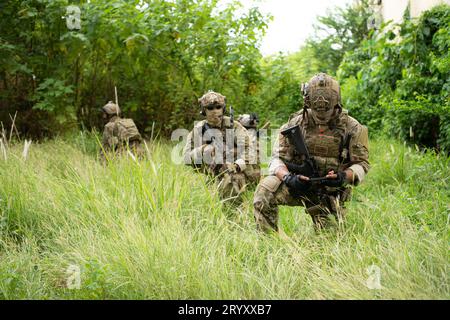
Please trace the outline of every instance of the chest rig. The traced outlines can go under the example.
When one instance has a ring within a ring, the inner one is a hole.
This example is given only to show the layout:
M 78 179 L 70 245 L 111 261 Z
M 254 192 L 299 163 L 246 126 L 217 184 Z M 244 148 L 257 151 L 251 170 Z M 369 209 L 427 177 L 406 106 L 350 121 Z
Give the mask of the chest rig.
M 308 149 L 310 154 L 316 163 L 320 174 L 325 175 L 331 170 L 337 171 L 342 170 L 348 156 L 348 146 L 349 138 L 347 130 L 347 114 L 344 113 L 326 125 L 317 125 L 312 118 L 307 116 L 300 122 Z
M 202 141 L 202 144 L 212 144 L 216 148 L 215 153 L 215 159 L 220 165 L 226 162 L 233 163 L 237 158 L 237 140 L 235 128 L 231 121 L 229 117 L 224 117 L 221 128 L 216 128 L 210 127 L 206 121 L 203 124 L 203 125 L 196 128 L 198 137 L 201 137 Z M 216 130 L 214 132 L 208 130 Z

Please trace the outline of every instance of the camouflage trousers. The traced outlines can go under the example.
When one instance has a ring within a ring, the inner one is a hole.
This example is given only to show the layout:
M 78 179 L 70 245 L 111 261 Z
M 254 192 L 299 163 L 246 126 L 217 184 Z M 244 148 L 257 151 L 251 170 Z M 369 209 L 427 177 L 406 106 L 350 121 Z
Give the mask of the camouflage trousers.
M 107 146 L 104 147 L 106 154 L 100 149 L 100 158 L 102 162 L 106 162 L 106 158 L 111 159 L 118 156 L 129 156 L 128 149 L 132 153 L 135 158 L 140 160 L 145 157 L 145 151 L 143 147 L 141 142 L 137 140 L 131 141 L 127 144 L 117 146 L 114 148 L 110 148 Z
M 128 148 L 132 154 L 137 158 L 135 159 L 143 159 L 145 155 L 145 152 L 144 148 L 139 140 L 133 140 L 135 141 L 130 141 L 128 145 L 123 145 L 118 149 L 118 153 L 121 154 L 128 154 Z
M 217 185 L 220 198 L 226 202 L 227 204 L 238 205 L 243 201 L 241 197 L 242 193 L 246 191 L 247 187 L 247 179 L 243 173 L 233 173 L 225 172 L 220 174 L 216 178 L 218 183 Z
M 249 164 L 246 169 L 244 173 L 245 173 L 246 180 L 247 180 L 250 187 L 256 188 L 256 187 L 260 181 L 261 175 L 261 173 L 260 166 L 256 164 L 251 165 Z
M 254 196 L 254 214 L 258 230 L 267 231 L 273 230 L 278 231 L 279 205 L 296 206 L 301 206 L 305 207 L 305 211 L 311 216 L 315 229 L 318 230 L 331 226 L 334 219 L 338 224 L 342 222 L 345 216 L 345 209 L 343 205 L 345 199 L 341 193 L 331 192 L 320 195 L 316 193 L 312 192 L 305 193 L 305 195 L 295 199 L 290 193 L 286 185 L 279 179 L 275 176 L 268 176 L 262 180 L 258 186 Z M 345 197 L 348 197 L 350 191 L 345 191 Z
M 259 181 L 259 167 L 257 168 L 253 166 L 248 165 L 245 172 L 232 172 L 222 169 L 218 171 L 208 173 L 212 174 L 216 180 L 220 198 L 229 204 L 235 205 L 239 205 L 242 201 L 242 193 L 246 191 L 250 186 L 256 186 Z

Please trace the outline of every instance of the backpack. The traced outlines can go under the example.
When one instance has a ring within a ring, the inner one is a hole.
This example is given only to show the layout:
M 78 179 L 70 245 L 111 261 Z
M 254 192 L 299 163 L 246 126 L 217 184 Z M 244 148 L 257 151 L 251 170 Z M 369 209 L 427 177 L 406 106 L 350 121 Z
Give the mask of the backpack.
M 137 140 L 139 141 L 141 140 L 141 136 L 133 120 L 131 119 L 120 119 L 117 123 L 116 129 L 117 128 L 119 142 L 124 143 L 126 143 Z

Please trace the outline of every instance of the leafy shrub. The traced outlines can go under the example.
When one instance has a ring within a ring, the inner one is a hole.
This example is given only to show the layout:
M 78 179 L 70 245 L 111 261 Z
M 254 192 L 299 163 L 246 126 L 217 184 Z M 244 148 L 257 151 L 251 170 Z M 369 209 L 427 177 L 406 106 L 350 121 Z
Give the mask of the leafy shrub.
M 72 123 L 75 117 L 80 126 L 88 129 L 102 126 L 98 109 L 109 100 L 114 100 L 114 86 L 118 88 L 119 102 L 125 114 L 134 118 L 144 133 L 154 123 L 164 134 L 179 126 L 191 126 L 198 114 L 197 98 L 210 89 L 221 92 L 226 95 L 238 112 L 262 106 L 261 100 L 255 97 L 263 81 L 260 65 L 261 55 L 257 47 L 269 20 L 254 8 L 238 17 L 237 13 L 241 6 L 236 0 L 220 7 L 218 1 L 155 1 L 145 7 L 142 1 L 109 0 L 79 1 L 81 29 L 70 30 L 63 17 L 68 15 L 66 8 L 69 2 L 64 0 L 49 1 L 13 0 L 1 5 L 0 16 L 0 119 L 9 123 L 8 114 L 19 110 L 18 120 L 26 123 L 21 128 L 27 129 L 35 123 L 42 129 L 60 123 Z M 27 115 L 33 110 L 32 118 Z
M 386 24 L 380 32 L 375 32 L 355 50 L 347 53 L 337 73 L 342 84 L 345 105 L 361 120 L 375 130 L 384 130 L 394 135 L 423 146 L 450 149 L 448 115 L 450 108 L 450 60 L 449 56 L 450 40 L 450 5 L 440 5 L 426 12 L 417 20 L 407 19 L 399 25 Z

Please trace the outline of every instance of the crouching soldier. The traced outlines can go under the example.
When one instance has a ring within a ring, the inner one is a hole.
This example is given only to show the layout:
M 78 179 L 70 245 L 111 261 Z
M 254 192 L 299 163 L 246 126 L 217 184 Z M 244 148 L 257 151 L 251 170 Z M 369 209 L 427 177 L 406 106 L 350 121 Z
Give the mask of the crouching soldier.
M 340 87 L 337 81 L 323 73 L 319 73 L 311 79 L 309 83 L 303 86 L 304 104 L 303 111 L 294 114 L 286 124 L 282 126 L 272 157 L 269 169 L 270 175 L 261 181 L 254 196 L 254 213 L 258 228 L 266 231 L 271 230 L 278 231 L 278 205 L 299 206 L 304 206 L 311 217 L 316 230 L 332 225 L 331 221 L 342 222 L 344 217 L 344 204 L 350 197 L 351 187 L 362 182 L 369 169 L 368 133 L 367 128 L 363 126 L 342 109 L 340 95 Z
M 238 205 L 242 200 L 241 196 L 249 183 L 257 181 L 259 177 L 255 176 L 253 165 L 249 159 L 249 144 L 250 138 L 245 128 L 238 121 L 233 121 L 233 117 L 225 116 L 226 104 L 226 97 L 213 91 L 209 91 L 199 99 L 199 103 L 201 110 L 201 114 L 207 118 L 195 124 L 194 128 L 189 134 L 187 138 L 187 142 L 183 151 L 185 164 L 191 166 L 208 175 L 214 177 L 218 184 L 218 188 L 221 199 L 225 200 L 229 203 Z
M 117 155 L 127 154 L 129 150 L 135 158 L 142 158 L 144 155 L 144 150 L 142 146 L 142 138 L 133 120 L 131 119 L 125 119 L 120 117 L 121 110 L 120 110 L 119 106 L 111 101 L 109 101 L 106 105 L 102 107 L 103 119 L 106 123 L 104 128 L 102 140 L 102 148 L 100 151 L 100 158 L 103 160 L 107 159 L 109 155 L 119 154 Z
M 259 133 L 258 127 L 259 121 L 258 115 L 254 113 L 249 114 L 243 114 L 239 116 L 238 120 L 241 125 L 247 130 L 250 137 L 250 143 L 249 147 L 250 153 L 250 159 L 255 159 L 254 161 L 255 165 L 253 166 L 254 172 L 253 176 L 257 177 L 257 182 L 259 182 L 261 176 L 260 163 L 260 148 L 259 143 L 260 145 L 259 138 L 260 138 Z

